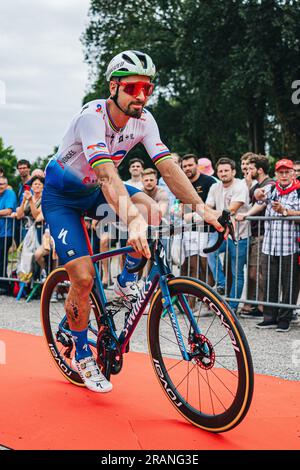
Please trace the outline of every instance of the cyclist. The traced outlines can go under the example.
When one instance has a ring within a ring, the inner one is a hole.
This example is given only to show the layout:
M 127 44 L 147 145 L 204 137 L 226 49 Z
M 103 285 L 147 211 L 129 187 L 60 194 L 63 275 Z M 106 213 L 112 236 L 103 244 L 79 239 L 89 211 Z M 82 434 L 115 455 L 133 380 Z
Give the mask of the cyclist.
M 95 100 L 85 104 L 81 110 L 72 120 L 63 138 L 57 153 L 48 164 L 46 171 L 46 183 L 43 193 L 42 208 L 44 216 L 50 228 L 61 263 L 65 265 L 71 283 L 65 306 L 68 320 L 76 348 L 72 365 L 79 373 L 88 389 L 98 392 L 107 392 L 112 389 L 112 385 L 101 372 L 95 361 L 88 343 L 87 336 L 90 307 L 89 295 L 93 285 L 94 269 L 89 256 L 86 242 L 80 220 L 83 213 L 97 219 L 104 204 L 108 204 L 128 226 L 128 244 L 134 248 L 135 254 L 127 256 L 123 270 L 116 280 L 115 293 L 129 300 L 136 298 L 139 288 L 136 277 L 128 272 L 128 268 L 137 264 L 141 256 L 151 257 L 147 241 L 147 224 L 158 225 L 160 221 L 160 215 L 158 207 L 152 199 L 138 189 L 123 183 L 118 175 L 116 168 L 130 149 L 140 142 L 143 144 L 171 191 L 184 203 L 192 204 L 208 223 L 212 224 L 219 230 L 224 230 L 217 221 L 218 213 L 206 207 L 181 169 L 172 160 L 169 150 L 161 141 L 157 124 L 149 111 L 144 108 L 148 98 L 152 94 L 154 86 L 152 82 L 155 74 L 155 67 L 150 57 L 146 54 L 138 51 L 129 50 L 116 55 L 109 64 L 106 73 L 106 78 L 109 83 L 110 97 L 106 99 Z

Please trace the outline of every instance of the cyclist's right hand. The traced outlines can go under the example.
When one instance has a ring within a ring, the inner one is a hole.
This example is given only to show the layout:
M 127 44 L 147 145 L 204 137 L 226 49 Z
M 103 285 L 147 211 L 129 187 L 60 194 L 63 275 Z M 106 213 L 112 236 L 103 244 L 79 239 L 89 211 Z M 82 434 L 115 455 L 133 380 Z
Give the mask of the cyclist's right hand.
M 135 251 L 147 258 L 150 259 L 151 255 L 149 247 L 147 240 L 147 233 L 148 225 L 142 215 L 138 215 L 132 219 L 128 225 L 128 244 L 133 247 Z

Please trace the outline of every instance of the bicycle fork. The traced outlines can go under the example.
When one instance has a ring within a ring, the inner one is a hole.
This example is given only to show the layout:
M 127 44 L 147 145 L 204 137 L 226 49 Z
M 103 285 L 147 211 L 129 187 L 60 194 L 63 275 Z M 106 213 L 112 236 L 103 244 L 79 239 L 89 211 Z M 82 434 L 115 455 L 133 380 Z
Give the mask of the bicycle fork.
M 192 359 L 192 355 L 188 352 L 184 343 L 174 306 L 175 303 L 181 313 L 189 318 L 192 327 L 196 336 L 201 335 L 201 331 L 190 309 L 188 302 L 183 294 L 172 298 L 169 291 L 168 284 L 168 277 L 164 275 L 160 279 L 160 285 L 162 292 L 162 302 L 164 309 L 162 315 L 163 317 L 168 313 L 173 327 L 177 342 L 184 360 L 189 361 Z M 204 353 L 209 355 L 209 350 L 207 346 L 208 345 L 204 345 Z

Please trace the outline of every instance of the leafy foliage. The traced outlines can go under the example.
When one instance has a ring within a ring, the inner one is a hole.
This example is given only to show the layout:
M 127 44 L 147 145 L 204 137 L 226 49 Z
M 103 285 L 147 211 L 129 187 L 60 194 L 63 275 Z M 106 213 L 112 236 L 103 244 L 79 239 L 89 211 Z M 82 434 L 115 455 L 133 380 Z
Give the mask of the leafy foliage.
M 17 162 L 17 159 L 14 153 L 14 149 L 10 146 L 5 148 L 3 140 L 0 136 L 0 167 L 2 167 L 4 171 L 4 175 L 6 176 L 8 180 L 10 185 L 15 186 L 17 183 L 17 179 L 15 175 L 15 171 Z
M 107 95 L 108 88 L 104 75 L 109 60 L 117 53 L 126 49 L 142 50 L 151 55 L 158 68 L 156 98 L 151 108 L 159 124 L 164 141 L 175 151 L 183 153 L 190 151 L 209 156 L 214 160 L 221 154 L 226 154 L 237 160 L 244 151 L 252 150 L 263 153 L 266 149 L 266 143 L 271 152 L 296 158 L 300 152 L 300 107 L 293 104 L 291 100 L 293 81 L 300 78 L 299 50 L 300 46 L 300 5 L 298 1 L 262 0 L 230 0 L 223 2 L 216 0 L 132 0 L 109 2 L 102 0 L 92 0 L 90 10 L 90 21 L 82 40 L 85 47 L 86 59 L 91 67 L 91 90 L 84 101 Z

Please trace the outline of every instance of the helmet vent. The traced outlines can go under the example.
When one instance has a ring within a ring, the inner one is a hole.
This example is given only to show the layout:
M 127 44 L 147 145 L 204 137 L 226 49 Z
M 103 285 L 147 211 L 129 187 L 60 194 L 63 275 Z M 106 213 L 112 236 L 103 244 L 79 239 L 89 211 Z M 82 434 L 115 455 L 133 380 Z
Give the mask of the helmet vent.
M 147 69 L 147 60 L 145 56 L 146 55 L 142 55 L 136 54 L 142 64 L 144 69 Z
M 122 58 L 133 65 L 135 65 L 134 61 L 128 56 L 129 55 L 124 54 L 123 53 Z

